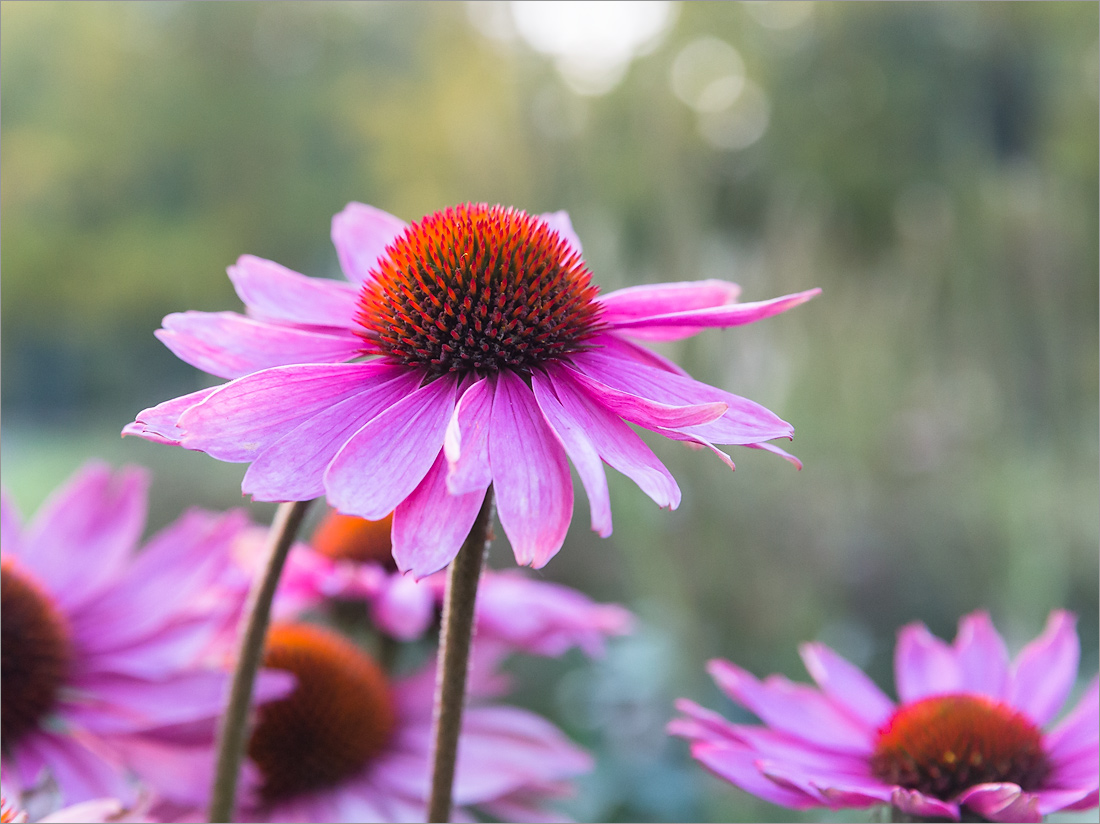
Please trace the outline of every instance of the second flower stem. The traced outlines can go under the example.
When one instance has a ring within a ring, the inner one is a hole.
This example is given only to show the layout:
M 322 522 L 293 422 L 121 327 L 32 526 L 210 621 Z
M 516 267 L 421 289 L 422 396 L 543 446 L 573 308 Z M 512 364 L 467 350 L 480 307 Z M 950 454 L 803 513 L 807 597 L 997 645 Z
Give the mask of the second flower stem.
M 240 642 L 228 701 L 218 733 L 217 760 L 208 819 L 213 822 L 228 822 L 233 820 L 238 777 L 245 750 L 254 683 L 263 656 L 272 603 L 287 557 L 310 503 L 310 501 L 282 503 L 277 511 L 267 538 L 264 570 L 251 586 L 241 623 Z
M 491 485 L 465 541 L 449 567 L 443 610 L 433 718 L 433 748 L 431 786 L 428 809 L 428 822 L 445 822 L 450 821 L 457 752 L 465 701 L 469 657 L 474 627 L 476 597 L 480 575 L 489 546 L 494 503 L 493 489 Z

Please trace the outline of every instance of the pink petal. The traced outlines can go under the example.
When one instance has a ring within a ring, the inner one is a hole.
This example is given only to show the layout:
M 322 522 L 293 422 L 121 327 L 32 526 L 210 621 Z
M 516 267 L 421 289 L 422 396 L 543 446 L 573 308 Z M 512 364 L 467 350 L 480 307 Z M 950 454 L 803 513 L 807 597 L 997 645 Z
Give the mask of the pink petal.
M 954 650 L 941 640 L 933 636 L 923 624 L 913 623 L 901 629 L 895 651 L 895 680 L 900 700 L 903 704 L 913 702 L 930 695 L 955 692 L 961 689 L 961 674 Z
M 162 329 L 154 333 L 176 356 L 195 367 L 216 376 L 232 379 L 271 367 L 299 363 L 337 363 L 347 361 L 361 354 L 365 343 L 351 332 L 337 334 L 305 330 L 254 319 L 231 312 L 212 313 L 189 311 L 164 317 Z
M 1024 793 L 1018 785 L 1011 783 L 987 783 L 973 786 L 962 792 L 954 801 L 957 805 L 966 807 L 975 812 L 984 820 L 1006 822 L 1038 822 L 1042 820 L 1037 797 L 1029 793 Z
M 736 745 L 707 742 L 698 742 L 691 746 L 692 755 L 717 776 L 731 782 L 745 791 L 772 803 L 791 808 L 804 809 L 821 805 L 820 800 L 801 791 L 777 784 L 764 776 L 756 767 L 757 755 L 750 750 Z
M 566 411 L 556 397 L 548 379 L 537 373 L 532 373 L 532 388 L 539 406 L 547 420 L 560 439 L 582 482 L 590 503 L 591 528 L 605 539 L 612 534 L 612 515 L 606 476 L 599 454 L 585 430 L 584 426 Z M 616 418 L 616 422 L 623 423 Z
M 726 403 L 729 408 L 722 417 L 709 423 L 684 427 L 675 431 L 710 442 L 732 444 L 753 444 L 781 437 L 790 438 L 793 434 L 793 428 L 759 404 L 689 378 L 626 359 L 608 350 L 595 349 L 571 356 L 572 363 L 587 376 L 628 394 L 640 396 L 662 404 L 675 406 Z
M 533 713 L 507 706 L 469 708 L 463 720 L 454 788 L 455 801 L 459 804 L 473 804 L 500 796 L 534 783 L 574 776 L 590 770 L 593 765 L 592 758 L 568 739 L 556 726 Z
M 57 783 L 62 803 L 66 805 L 106 797 L 113 797 L 128 805 L 134 801 L 133 791 L 127 781 L 121 764 L 96 740 L 84 734 L 73 732 L 64 735 L 49 733 L 36 735 L 32 743 Z
M 145 525 L 147 506 L 148 473 L 136 467 L 125 468 L 114 474 L 107 465 L 100 462 L 89 462 L 79 470 L 41 506 L 25 534 L 21 560 L 48 588 L 52 597 L 69 611 L 83 604 L 103 590 L 121 572 L 137 545 Z
M 203 670 L 195 669 L 178 672 L 162 679 L 137 678 L 117 673 L 103 673 L 81 680 L 81 687 L 101 699 L 98 707 L 91 702 L 68 713 L 69 717 L 79 719 L 84 728 L 102 735 L 128 733 L 207 718 L 216 718 L 223 709 L 230 675 L 219 670 Z
M 598 336 L 595 340 L 595 345 L 603 349 L 609 354 L 615 354 L 642 364 L 683 376 L 690 377 L 688 373 L 676 363 L 634 342 L 613 333 L 608 333 Z
M 659 506 L 674 509 L 679 505 L 681 498 L 680 490 L 674 478 L 638 435 L 583 388 L 583 384 L 575 379 L 576 372 L 565 369 L 548 370 L 548 378 L 562 415 L 587 437 L 603 460 L 618 471 L 630 478 Z
M 140 412 L 133 423 L 127 425 L 122 431 L 123 436 L 132 435 L 160 444 L 178 446 L 184 434 L 177 424 L 182 413 L 201 402 L 220 387 L 216 386 L 207 388 L 173 399 L 169 400 Z
M 1008 691 L 1009 703 L 1026 713 L 1040 726 L 1051 720 L 1062 706 L 1075 682 L 1080 654 L 1080 643 L 1075 629 L 1076 617 L 1063 610 L 1057 610 L 1051 613 L 1043 633 L 1020 652 L 1013 663 Z
M 113 798 L 102 798 L 67 806 L 37 820 L 41 824 L 79 824 L 83 822 L 105 822 L 118 821 L 124 812 L 121 802 Z
M 486 488 L 460 494 L 449 493 L 447 487 L 447 461 L 440 450 L 430 469 L 414 490 L 395 508 L 392 531 L 393 555 L 399 569 L 411 572 L 418 580 L 447 566 L 459 551 L 473 524 L 484 500 Z
M 706 328 L 724 328 L 751 323 L 786 311 L 820 294 L 820 288 L 764 301 L 749 303 L 738 303 L 681 311 L 666 312 L 645 317 L 636 317 L 613 321 L 613 328 L 623 333 L 652 340 L 675 340 L 690 336 Z
M 500 521 L 519 564 L 541 568 L 558 552 L 567 533 L 573 506 L 573 489 L 565 453 L 558 438 L 550 428 L 530 390 L 522 380 L 505 370 L 498 375 L 489 434 L 489 452 Z
M 432 466 L 440 452 L 446 427 L 455 406 L 456 379 L 448 375 L 425 385 L 376 416 L 347 441 L 328 466 L 324 476 L 325 487 L 330 503 L 344 513 L 379 521 L 394 510 L 400 502 L 413 492 Z
M 569 371 L 572 380 L 579 384 L 603 406 L 629 421 L 650 429 L 679 428 L 700 424 L 706 424 L 721 418 L 729 408 L 729 404 L 723 401 L 711 402 L 689 405 L 671 405 L 650 400 L 627 391 L 622 391 L 577 371 L 563 367 L 556 370 L 559 374 Z
M 830 750 L 862 754 L 870 751 L 874 732 L 839 710 L 829 699 L 813 688 L 800 684 L 794 684 L 781 676 L 772 675 L 762 683 L 747 672 L 727 661 L 713 660 L 708 665 L 708 670 L 721 689 L 753 712 L 771 727 Z
M 351 436 L 377 415 L 416 390 L 423 376 L 421 372 L 400 367 L 387 367 L 379 370 L 377 383 L 365 382 L 361 392 L 331 405 L 298 425 L 265 448 L 252 463 L 245 475 L 242 484 L 243 491 L 262 501 L 308 500 L 324 495 L 324 474 L 330 462 Z
M 601 319 L 609 323 L 726 305 L 735 303 L 741 292 L 740 285 L 727 281 L 711 279 L 691 282 L 675 282 L 632 286 L 602 295 L 597 300 L 602 308 Z
M 245 462 L 254 460 L 266 449 L 303 422 L 345 399 L 403 375 L 405 369 L 376 362 L 359 364 L 304 364 L 271 368 L 227 383 L 201 403 L 188 409 L 180 418 L 179 426 L 186 432 L 180 442 L 185 448 L 202 451 L 224 461 Z
M 371 616 L 376 625 L 388 634 L 401 641 L 413 641 L 424 635 L 431 625 L 435 617 L 435 597 L 431 588 L 420 584 L 411 577 L 402 575 L 394 575 L 389 578 L 387 585 L 371 603 Z
M 1096 758 L 1100 741 L 1100 686 L 1095 676 L 1072 711 L 1055 726 L 1045 737 L 1045 748 L 1056 767 L 1085 756 Z
M 875 730 L 888 719 L 894 710 L 894 704 L 866 674 L 822 643 L 807 643 L 800 647 L 801 657 L 808 671 L 822 690 L 835 702 L 845 710 L 868 726 L 871 730 Z
M 817 768 L 807 768 L 782 760 L 769 759 L 760 759 L 756 765 L 763 775 L 780 785 L 804 792 L 808 795 L 820 797 L 823 802 L 834 808 L 874 806 L 889 802 L 892 796 L 893 788 L 872 777 L 865 775 L 854 775 L 848 771 Z
M 917 791 L 898 787 L 893 792 L 891 801 L 892 805 L 905 814 L 921 820 L 937 820 L 944 819 L 957 822 L 960 818 L 960 813 L 956 804 L 945 802 Z
M 488 437 L 494 389 L 489 379 L 481 379 L 470 386 L 461 396 L 446 430 L 444 441 L 444 450 L 449 466 L 447 484 L 449 491 L 454 494 L 482 491 L 491 483 L 492 475 L 489 462 Z
M 237 264 L 228 268 L 228 274 L 238 295 L 245 304 L 251 316 L 299 324 L 325 326 L 347 329 L 353 326 L 357 308 L 357 290 L 349 284 L 340 281 L 307 277 L 274 262 L 250 255 L 239 257 Z
M 568 212 L 561 210 L 555 212 L 539 214 L 539 218 L 545 222 L 572 247 L 577 254 L 582 254 L 582 245 L 572 225 Z
M 999 700 L 1004 699 L 1008 678 L 1008 653 L 1002 638 L 995 628 L 987 612 L 982 611 L 970 614 L 961 619 L 954 646 L 960 673 L 960 686 L 962 690 L 987 695 Z
M 331 237 L 338 255 L 342 270 L 349 280 L 358 283 L 367 281 L 379 258 L 385 250 L 406 228 L 405 222 L 384 211 L 362 203 L 352 202 L 332 219 Z

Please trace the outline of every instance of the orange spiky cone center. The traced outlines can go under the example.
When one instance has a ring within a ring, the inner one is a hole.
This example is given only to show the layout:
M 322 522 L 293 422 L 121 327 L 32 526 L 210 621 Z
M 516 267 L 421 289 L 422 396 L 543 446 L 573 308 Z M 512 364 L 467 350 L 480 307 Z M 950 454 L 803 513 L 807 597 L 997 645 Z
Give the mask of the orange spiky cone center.
M 1050 764 L 1042 746 L 1042 733 L 1031 720 L 1008 705 L 983 696 L 963 694 L 950 694 L 929 697 L 899 708 L 880 730 L 871 761 L 872 773 L 884 782 L 914 789 L 943 800 L 949 800 L 968 787 L 987 782 L 1012 782 L 1026 791 L 1040 788 L 1050 772 Z
M 424 367 L 437 376 L 448 372 L 489 374 L 508 369 L 522 372 L 585 348 L 585 342 L 601 329 L 596 289 L 579 253 L 543 220 L 516 209 L 480 204 L 464 204 L 431 214 L 411 226 L 388 247 L 360 292 L 358 320 L 367 351 L 401 363 Z
M 392 513 L 381 520 L 373 521 L 340 513 L 332 509 L 326 516 L 313 534 L 311 544 L 315 550 L 333 560 L 345 560 L 363 563 L 374 562 L 396 571 L 396 565 L 392 557 L 391 531 L 393 518 Z
M 276 801 L 310 791 L 331 788 L 358 773 L 387 746 L 396 723 L 396 711 L 387 678 L 380 667 L 360 649 L 332 631 L 317 626 L 290 623 L 273 625 L 269 632 L 263 666 L 293 672 L 298 683 L 288 696 L 261 706 L 247 751 L 262 773 L 261 797 L 266 801 Z
M 67 622 L 50 598 L 30 577 L 21 571 L 8 559 L 0 567 L 0 731 L 0 737 L 6 746 L 12 746 L 38 725 L 54 706 L 60 689 L 67 677 L 71 662 L 71 640 Z

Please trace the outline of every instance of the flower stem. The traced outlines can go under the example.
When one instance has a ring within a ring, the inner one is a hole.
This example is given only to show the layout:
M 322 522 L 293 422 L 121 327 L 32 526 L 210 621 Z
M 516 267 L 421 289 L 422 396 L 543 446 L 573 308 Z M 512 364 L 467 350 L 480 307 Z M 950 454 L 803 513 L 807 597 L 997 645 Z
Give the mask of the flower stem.
M 446 822 L 450 820 L 457 750 L 464 707 L 469 656 L 474 626 L 475 607 L 479 578 L 491 539 L 490 528 L 494 505 L 493 488 L 489 486 L 481 508 L 463 545 L 449 567 L 443 611 L 433 719 L 433 743 L 432 774 L 427 821 L 432 822 Z
M 272 602 L 290 549 L 311 501 L 282 503 L 277 511 L 267 538 L 265 567 L 261 576 L 253 582 L 240 626 L 240 640 L 230 694 L 218 733 L 217 760 L 208 819 L 212 822 L 228 822 L 233 820 L 239 771 L 244 755 L 253 689 L 257 672 L 262 661 Z

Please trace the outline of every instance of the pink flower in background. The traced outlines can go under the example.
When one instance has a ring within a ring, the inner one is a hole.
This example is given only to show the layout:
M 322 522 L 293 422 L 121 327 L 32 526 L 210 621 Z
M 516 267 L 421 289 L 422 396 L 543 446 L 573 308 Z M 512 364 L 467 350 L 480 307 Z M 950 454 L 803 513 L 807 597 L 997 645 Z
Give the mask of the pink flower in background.
M 111 797 L 128 806 L 134 799 L 126 746 L 154 728 L 218 717 L 229 675 L 203 658 L 222 623 L 240 604 L 215 594 L 211 587 L 230 567 L 230 546 L 247 521 L 242 512 L 218 515 L 192 510 L 138 549 L 146 517 L 147 474 L 131 467 L 113 474 L 107 466 L 92 462 L 79 471 L 41 507 L 32 522 L 24 528 L 6 492 L 2 504 L 2 659 L 0 694 L 5 782 L 12 782 L 19 794 L 52 788 L 63 805 Z M 258 694 L 272 696 L 288 686 L 283 675 L 262 678 Z
M 314 533 L 309 547 L 299 546 L 291 553 L 282 579 L 276 606 L 277 615 L 293 616 L 328 599 L 366 602 L 372 621 L 379 630 L 401 641 L 420 639 L 436 622 L 446 588 L 443 572 L 419 581 L 398 572 L 391 556 L 390 519 L 369 521 L 330 510 Z M 478 638 L 505 643 L 519 652 L 553 657 L 579 646 L 587 655 L 601 655 L 607 638 L 628 634 L 633 626 L 633 615 L 618 604 L 599 604 L 571 587 L 530 579 L 517 570 L 503 572 L 484 570 L 477 597 L 476 614 Z M 258 529 L 239 555 L 245 567 L 259 568 L 264 534 Z
M 746 324 L 784 311 L 818 294 L 813 290 L 756 303 L 737 304 L 738 286 L 715 280 L 632 287 L 600 296 L 582 259 L 580 244 L 564 211 L 537 217 L 504 207 L 470 203 L 434 213 L 411 225 L 364 204 L 352 203 L 333 219 L 332 236 L 347 282 L 304 277 L 270 261 L 245 255 L 228 271 L 248 314 L 189 312 L 167 316 L 158 337 L 180 358 L 230 382 L 145 409 L 123 432 L 204 452 L 222 460 L 251 463 L 241 488 L 258 500 L 307 500 L 323 495 L 342 512 L 377 521 L 393 511 L 393 553 L 399 568 L 421 577 L 443 568 L 454 557 L 476 516 L 487 488 L 494 483 L 499 518 L 519 564 L 541 567 L 560 549 L 572 515 L 573 491 L 567 458 L 571 459 L 589 496 L 592 528 L 604 537 L 613 529 L 604 462 L 627 475 L 661 507 L 678 507 L 681 492 L 672 476 L 628 424 L 632 423 L 668 437 L 708 447 L 733 464 L 714 444 L 745 445 L 788 455 L 766 441 L 793 436 L 793 427 L 752 401 L 693 380 L 674 364 L 631 341 L 684 339 L 706 328 Z
M 283 623 L 271 627 L 264 665 L 292 672 L 298 683 L 289 696 L 261 707 L 247 750 L 259 777 L 241 803 L 240 818 L 254 821 L 395 822 L 424 820 L 429 781 L 434 675 L 434 660 L 409 677 L 390 679 L 365 652 L 332 631 L 315 625 Z M 454 790 L 456 805 L 466 808 L 505 809 L 518 821 L 550 819 L 544 803 L 568 791 L 569 780 L 592 768 L 591 758 L 547 721 L 525 710 L 489 702 L 502 683 L 494 668 L 496 652 L 482 648 L 487 654 L 475 654 L 469 687 L 471 703 L 464 718 Z
M 670 731 L 692 741 L 692 755 L 717 775 L 773 803 L 795 808 L 891 805 L 904 815 L 925 820 L 957 820 L 971 816 L 993 821 L 1036 821 L 1057 810 L 1081 810 L 1097 806 L 1100 763 L 1097 678 L 1093 679 L 1072 711 L 1051 725 L 1075 683 L 1080 649 L 1073 616 L 1058 610 L 1051 615 L 1044 632 L 1010 663 L 1004 642 L 983 611 L 963 617 L 953 646 L 933 637 L 921 623 L 901 629 L 895 656 L 895 676 L 900 702 L 896 705 L 865 674 L 821 643 L 804 644 L 800 653 L 818 689 L 773 675 L 761 682 L 728 661 L 713 660 L 708 669 L 724 693 L 757 715 L 765 725 L 734 724 L 686 699 L 676 704 L 685 717 L 670 722 Z

